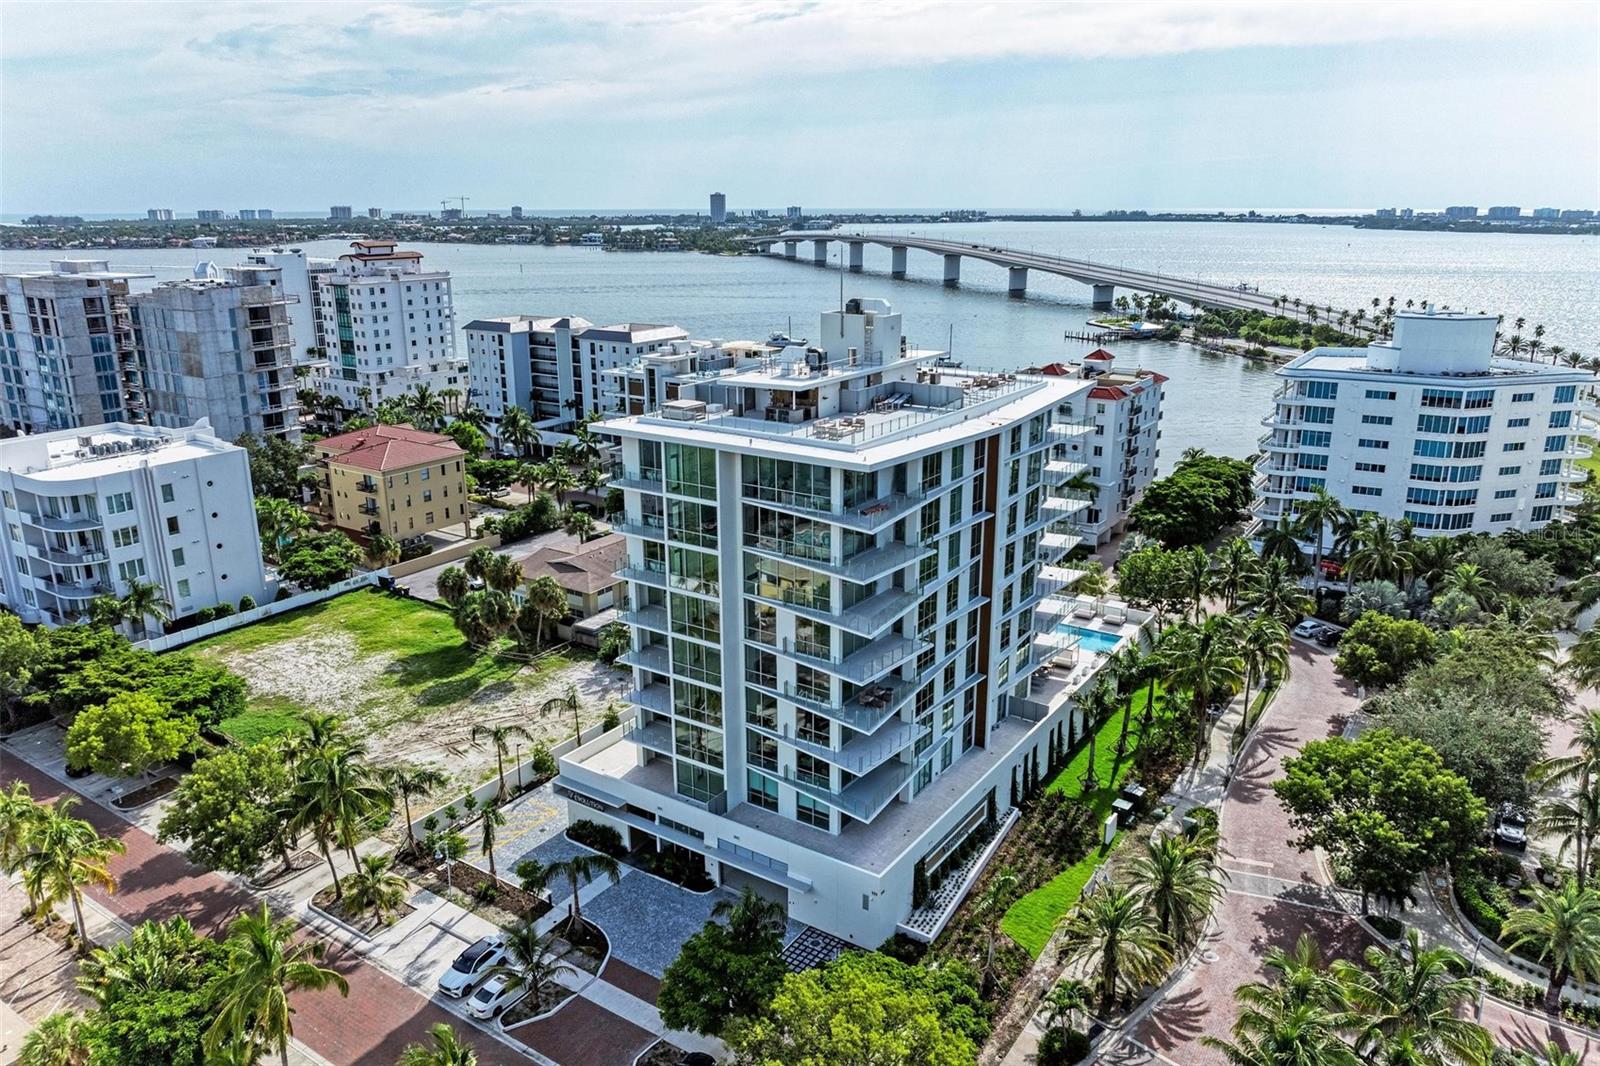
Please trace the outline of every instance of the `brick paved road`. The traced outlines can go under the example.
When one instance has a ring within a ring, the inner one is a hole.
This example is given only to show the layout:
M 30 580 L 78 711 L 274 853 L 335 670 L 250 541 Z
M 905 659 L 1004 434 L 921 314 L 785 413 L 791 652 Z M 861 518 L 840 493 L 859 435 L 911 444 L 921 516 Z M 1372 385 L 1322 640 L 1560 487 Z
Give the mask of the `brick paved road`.
M 477 1050 L 482 1066 L 529 1061 L 526 1057 L 486 1035 L 340 945 L 330 942 L 328 960 L 351 984 L 348 999 L 331 992 L 295 995 L 295 1036 L 337 1066 L 391 1066 L 407 1044 L 424 1041 L 428 1027 L 439 1022 L 449 1023 Z M 253 898 L 230 882 L 200 868 L 103 807 L 86 801 L 75 811 L 105 835 L 119 837 L 128 851 L 110 864 L 120 889 L 113 896 L 94 889 L 91 893 L 111 911 L 130 923 L 182 913 L 201 931 L 218 934 L 236 914 L 253 906 Z M 552 1020 L 550 1028 L 570 1026 L 577 1034 L 564 1040 L 556 1060 L 567 1066 L 627 1066 L 639 1046 L 639 1033 L 632 1024 L 597 1007 L 583 1025 L 575 1025 L 565 1009 Z M 19 780 L 28 783 L 36 799 L 51 800 L 67 788 L 10 753 L 2 754 L 0 788 Z

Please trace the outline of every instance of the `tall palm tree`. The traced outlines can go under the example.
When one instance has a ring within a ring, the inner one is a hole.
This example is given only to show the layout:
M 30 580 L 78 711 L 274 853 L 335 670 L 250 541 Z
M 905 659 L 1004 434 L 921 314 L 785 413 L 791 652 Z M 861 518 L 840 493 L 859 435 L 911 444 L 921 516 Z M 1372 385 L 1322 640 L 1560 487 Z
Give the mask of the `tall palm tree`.
M 570 610 L 565 590 L 550 575 L 544 575 L 528 583 L 525 592 L 524 610 L 531 613 L 535 631 L 535 646 L 542 646 L 547 628 L 567 616 Z
M 529 413 L 521 407 L 510 407 L 500 417 L 499 434 L 503 442 L 515 449 L 520 457 L 525 459 L 531 456 L 534 447 L 540 443 L 542 438 Z
M 482 808 L 481 825 L 481 854 L 487 858 L 491 879 L 498 879 L 494 850 L 496 843 L 498 829 L 506 825 L 505 815 L 497 805 L 491 804 Z
M 29 834 L 46 817 L 47 809 L 32 797 L 30 788 L 25 782 L 13 782 L 9 790 L 0 793 L 0 874 L 9 875 L 15 872 L 22 857 L 26 852 L 26 842 Z
M 1210 558 L 1202 548 L 1192 546 L 1180 555 L 1175 577 L 1184 599 L 1191 603 L 1191 619 L 1197 623 L 1202 615 L 1204 599 L 1214 585 Z
M 1115 756 L 1115 764 L 1120 765 L 1127 752 L 1127 739 L 1133 714 L 1133 700 L 1140 687 L 1148 681 L 1152 689 L 1147 698 L 1154 699 L 1153 686 L 1158 673 L 1154 656 L 1145 650 L 1138 641 L 1130 641 L 1128 645 L 1112 659 L 1112 664 L 1118 688 L 1122 695 L 1122 716 Z
M 1282 522 L 1263 531 L 1261 556 L 1264 561 L 1278 560 L 1284 563 L 1288 573 L 1299 574 L 1306 570 L 1306 561 L 1298 540 L 1288 525 Z
M 1042 1000 L 1042 1004 L 1046 1009 L 1046 1030 L 1065 1030 L 1071 1028 L 1079 1011 L 1087 1011 L 1092 995 L 1092 990 L 1085 982 L 1074 979 L 1061 979 L 1056 982 Z
M 571 936 L 578 936 L 584 925 L 581 910 L 580 890 L 582 886 L 602 877 L 614 885 L 620 881 L 621 873 L 617 860 L 608 855 L 593 853 L 582 853 L 563 860 L 551 863 L 528 880 L 527 887 L 534 891 L 546 890 L 551 882 L 567 878 L 571 892 Z
M 1600 687 L 1600 626 L 1586 630 L 1569 650 L 1567 658 L 1560 669 L 1580 686 L 1587 689 Z
M 157 625 L 163 625 L 170 620 L 172 606 L 159 585 L 137 579 L 127 581 L 127 591 L 121 600 L 127 616 L 137 623 L 137 633 L 147 633 L 147 619 L 154 619 Z
M 1590 886 L 1581 888 L 1575 880 L 1566 882 L 1558 891 L 1531 884 L 1528 889 L 1533 906 L 1516 908 L 1504 919 L 1501 938 L 1511 951 L 1525 945 L 1533 949 L 1537 959 L 1551 971 L 1544 1002 L 1546 1012 L 1555 1013 L 1559 1010 L 1562 989 L 1571 977 L 1582 981 L 1600 975 L 1600 893 Z
M 1236 618 L 1220 615 L 1208 618 L 1202 625 L 1179 625 L 1166 664 L 1168 689 L 1187 692 L 1190 699 L 1190 710 L 1195 731 L 1195 765 L 1205 756 L 1207 709 L 1221 697 L 1232 694 L 1243 682 L 1244 662 L 1239 650 Z
M 1137 891 L 1113 884 L 1084 896 L 1062 921 L 1063 937 L 1061 957 L 1065 964 L 1082 964 L 1091 973 L 1102 1013 L 1109 1011 L 1120 993 L 1160 980 L 1172 958 L 1152 914 Z
M 1561 786 L 1576 785 L 1569 810 L 1562 809 L 1560 800 L 1553 800 L 1539 813 L 1547 828 L 1561 833 L 1565 838 L 1561 850 L 1564 855 L 1569 839 L 1575 848 L 1577 884 L 1580 888 L 1585 886 L 1589 868 L 1596 861 L 1591 849 L 1600 828 L 1596 815 L 1600 806 L 1600 710 L 1589 709 L 1583 712 L 1571 744 L 1572 754 L 1554 757 L 1542 761 L 1529 768 L 1529 779 L 1537 790 L 1549 792 Z M 1593 687 L 1593 679 L 1579 681 L 1587 687 Z M 1572 667 L 1573 660 L 1569 659 L 1566 667 Z
M 974 900 L 973 913 L 982 924 L 986 935 L 986 948 L 983 979 L 985 989 L 989 989 L 993 976 L 994 955 L 1001 923 L 1006 910 L 1015 898 L 1020 881 L 1015 871 L 1008 867 L 1003 867 L 990 877 L 983 889 Z
M 1253 583 L 1246 592 L 1243 601 L 1245 605 L 1256 610 L 1259 614 L 1274 618 L 1286 626 L 1292 626 L 1313 609 L 1312 600 L 1281 557 L 1273 557 L 1265 560 Z
M 1174 948 L 1189 945 L 1198 934 L 1212 908 L 1224 891 L 1212 849 L 1180 834 L 1158 834 L 1145 843 L 1144 853 L 1134 858 L 1128 865 L 1128 881 L 1142 896 L 1147 907 L 1155 913 L 1159 931 Z
M 531 743 L 532 737 L 525 727 L 517 724 L 490 724 L 478 723 L 473 725 L 470 736 L 471 741 L 475 744 L 487 739 L 493 747 L 496 755 L 498 782 L 498 796 L 503 799 L 506 794 L 506 789 L 503 765 L 504 757 L 510 752 L 512 739 L 516 737 Z
M 416 850 L 417 844 L 412 828 L 412 819 L 409 804 L 409 799 L 425 796 L 444 785 L 449 779 L 441 772 L 430 767 L 398 765 L 384 768 L 381 772 L 381 781 L 392 794 L 400 798 L 406 823 L 407 843 L 411 850 Z
M 1406 529 L 1385 516 L 1365 516 L 1351 536 L 1352 549 L 1347 560 L 1346 573 L 1350 583 L 1359 580 L 1389 580 L 1404 587 L 1415 566 L 1415 558 L 1405 545 Z
M 490 556 L 484 565 L 481 577 L 487 587 L 496 591 L 509 594 L 521 583 L 524 575 L 519 561 L 506 554 L 497 553 Z
M 53 1013 L 42 1020 L 23 1040 L 16 1061 L 19 1066 L 85 1066 L 89 1060 L 88 1028 L 82 1014 L 76 1011 L 68 1010 Z
M 1407 545 L 1413 560 L 1412 580 L 1425 582 L 1429 588 L 1438 588 L 1454 565 L 1460 550 L 1455 538 L 1441 536 L 1414 538 Z
M 517 616 L 515 605 L 507 593 L 489 589 L 481 589 L 466 594 L 455 607 L 452 613 L 453 622 L 470 643 L 481 648 L 494 644 L 507 630 Z
M 562 515 L 562 528 L 567 535 L 575 537 L 582 543 L 591 538 L 595 533 L 597 524 L 592 516 L 587 513 L 569 507 Z
M 95 884 L 110 892 L 115 892 L 116 882 L 108 867 L 110 856 L 123 854 L 126 849 L 120 840 L 100 836 L 89 822 L 71 817 L 71 810 L 80 803 L 77 796 L 63 795 L 58 798 L 39 820 L 28 828 L 23 837 L 23 851 L 15 866 L 21 872 L 25 890 L 37 913 L 48 913 L 50 907 L 62 900 L 70 901 L 77 935 L 77 951 L 87 953 L 89 947 L 82 906 L 82 887 Z
M 1335 960 L 1330 967 L 1360 1028 L 1355 1043 L 1357 1052 L 1372 1061 L 1382 1061 L 1383 1049 L 1398 1045 L 1409 1048 L 1413 1062 L 1488 1066 L 1493 1047 L 1485 1029 L 1460 1015 L 1478 997 L 1478 980 L 1466 975 L 1466 960 L 1449 948 L 1420 949 L 1417 931 L 1408 930 L 1405 940 L 1392 951 L 1370 946 L 1364 953 L 1365 967 L 1346 960 Z
M 1326 531 L 1344 519 L 1348 513 L 1342 502 L 1321 486 L 1315 486 L 1309 499 L 1297 502 L 1297 517 L 1299 530 L 1302 536 L 1313 544 L 1313 573 L 1318 583 L 1317 587 L 1320 591 L 1322 575 L 1321 565 L 1323 560 Z
M 1582 788 L 1550 797 L 1537 806 L 1532 823 L 1532 830 L 1542 837 L 1554 837 L 1560 841 L 1556 856 L 1558 862 L 1564 862 L 1570 853 L 1573 857 L 1577 885 L 1584 887 L 1593 875 L 1597 864 L 1596 848 L 1600 841 L 1600 788 L 1587 781 Z
M 478 1066 L 478 1060 L 472 1048 L 464 1043 L 449 1024 L 440 1021 L 427 1029 L 431 1045 L 417 1044 L 408 1044 L 397 1061 L 397 1066 Z
M 1089 744 L 1084 775 L 1079 781 L 1084 794 L 1098 788 L 1096 748 L 1100 727 L 1119 705 L 1115 687 L 1110 677 L 1103 671 L 1088 690 L 1079 694 L 1075 699 L 1083 714 L 1084 728 Z
M 405 878 L 393 872 L 391 856 L 370 854 L 362 857 L 355 871 L 348 875 L 346 882 L 348 908 L 357 912 L 371 912 L 378 921 L 386 921 L 404 902 L 409 885 Z
M 578 486 L 577 479 L 571 468 L 564 463 L 554 459 L 544 465 L 544 480 L 547 491 L 553 494 L 559 504 L 564 504 L 569 493 Z
M 1263 958 L 1263 966 L 1271 978 L 1270 983 L 1256 982 L 1236 987 L 1234 995 L 1242 1010 L 1233 1028 L 1234 1042 L 1203 1036 L 1202 1043 L 1221 1051 L 1233 1066 L 1358 1066 L 1360 1061 L 1338 1035 L 1349 1023 L 1339 983 L 1323 968 L 1314 938 L 1302 933 L 1291 953 L 1274 946 Z
M 1252 683 L 1270 678 L 1286 676 L 1289 668 L 1290 633 L 1287 627 L 1275 617 L 1263 613 L 1250 620 L 1239 633 L 1239 650 L 1244 669 L 1244 710 L 1240 728 L 1241 734 L 1250 727 L 1250 707 Z
M 319 965 L 325 950 L 324 942 L 314 937 L 296 938 L 297 923 L 292 919 L 275 920 L 266 902 L 261 902 L 257 912 L 241 914 L 232 922 L 223 945 L 226 955 L 226 970 L 220 979 L 217 1017 L 204 1036 L 203 1044 L 211 1053 L 242 1035 L 263 1048 L 276 1048 L 283 1066 L 288 1066 L 288 1045 L 293 1033 L 290 993 L 299 989 L 321 990 L 332 986 L 348 997 L 348 983 L 339 973 Z
M 506 935 L 506 962 L 490 971 L 505 976 L 508 989 L 527 988 L 527 997 L 532 1000 L 532 1014 L 542 1013 L 544 988 L 561 976 L 578 974 L 574 967 L 558 959 L 555 953 L 555 938 L 553 934 L 541 934 L 534 920 L 528 919 L 510 928 Z
M 1212 575 L 1212 589 L 1223 597 L 1226 609 L 1231 612 L 1237 608 L 1241 594 L 1246 590 L 1261 565 L 1248 541 L 1243 538 L 1233 538 L 1214 557 Z
M 388 806 L 390 797 L 373 770 L 365 761 L 366 751 L 361 745 L 350 743 L 332 743 L 308 753 L 296 766 L 297 779 L 292 791 L 294 807 L 291 823 L 293 830 L 310 829 L 333 874 L 336 899 L 342 899 L 342 886 L 330 852 L 334 844 L 345 850 L 353 866 L 358 864 L 355 848 L 361 826 Z
M 312 522 L 310 515 L 293 501 L 274 497 L 257 497 L 255 501 L 255 511 L 264 554 L 275 560 L 279 558 L 284 548 L 293 541 L 297 534 L 310 526 Z
M 1477 564 L 1467 563 L 1458 563 L 1444 574 L 1439 586 L 1439 592 L 1455 592 L 1469 597 L 1481 608 L 1490 610 L 1498 596 L 1498 591 L 1487 576 Z

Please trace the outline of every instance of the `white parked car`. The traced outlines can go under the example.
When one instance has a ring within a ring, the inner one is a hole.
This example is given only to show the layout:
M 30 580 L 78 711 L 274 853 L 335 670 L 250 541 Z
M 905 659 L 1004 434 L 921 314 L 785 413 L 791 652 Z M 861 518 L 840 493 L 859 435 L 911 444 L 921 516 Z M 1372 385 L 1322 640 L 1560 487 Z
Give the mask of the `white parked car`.
M 457 956 L 451 966 L 439 979 L 438 988 L 441 993 L 452 998 L 461 998 L 506 956 L 503 938 L 497 937 L 485 937 L 474 943 Z
M 1292 631 L 1294 636 L 1304 639 L 1313 639 L 1322 631 L 1322 625 L 1314 619 L 1305 619 L 1296 625 Z
M 474 1018 L 485 1020 L 494 1018 L 514 999 L 523 991 L 520 984 L 512 988 L 509 975 L 499 973 L 492 976 L 480 986 L 468 1001 L 466 1008 L 467 1013 Z
M 1519 809 L 1510 804 L 1504 804 L 1498 813 L 1494 835 L 1499 842 L 1518 850 L 1524 849 L 1528 843 L 1526 815 Z

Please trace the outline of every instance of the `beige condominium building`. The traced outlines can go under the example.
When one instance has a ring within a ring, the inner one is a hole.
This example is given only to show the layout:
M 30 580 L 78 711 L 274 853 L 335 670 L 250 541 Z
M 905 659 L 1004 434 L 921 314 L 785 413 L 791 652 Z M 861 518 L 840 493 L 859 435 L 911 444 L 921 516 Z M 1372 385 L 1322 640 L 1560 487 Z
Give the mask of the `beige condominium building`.
M 470 518 L 465 469 L 466 454 L 449 436 L 417 430 L 408 425 L 379 425 L 327 438 L 315 444 L 318 464 L 323 469 L 316 508 L 339 528 L 367 535 L 383 532 L 403 542 Z

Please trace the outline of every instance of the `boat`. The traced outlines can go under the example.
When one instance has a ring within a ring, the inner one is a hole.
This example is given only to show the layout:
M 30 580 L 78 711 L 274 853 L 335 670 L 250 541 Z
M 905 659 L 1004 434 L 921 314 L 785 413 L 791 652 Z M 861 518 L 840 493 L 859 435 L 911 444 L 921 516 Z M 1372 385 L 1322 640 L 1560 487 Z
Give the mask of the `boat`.
M 791 346 L 805 347 L 807 343 L 807 338 L 792 339 L 787 333 L 780 331 L 774 331 L 769 336 L 768 344 L 778 348 L 783 348 Z

